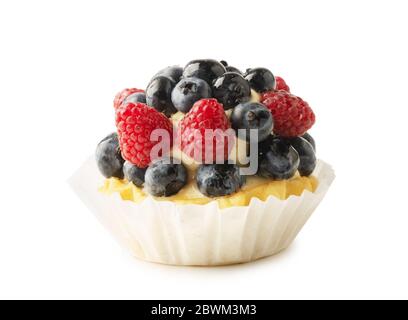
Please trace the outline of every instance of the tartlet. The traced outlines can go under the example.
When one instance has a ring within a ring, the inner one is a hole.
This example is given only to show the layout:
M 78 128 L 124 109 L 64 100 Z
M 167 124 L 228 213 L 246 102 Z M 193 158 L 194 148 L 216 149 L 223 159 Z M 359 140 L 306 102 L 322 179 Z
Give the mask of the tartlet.
M 89 160 L 70 180 L 75 190 L 119 241 L 137 257 L 152 262 L 177 265 L 221 265 L 247 262 L 275 254 L 289 246 L 327 191 L 334 178 L 334 173 L 330 166 L 317 158 L 315 141 L 308 132 L 315 122 L 315 116 L 308 103 L 291 93 L 285 81 L 266 68 L 251 68 L 244 73 L 222 61 L 206 59 L 190 61 L 184 68 L 173 66 L 162 70 L 151 79 L 146 90 L 134 88 L 123 90 L 115 96 L 114 105 L 117 131 L 104 138 L 97 146 L 96 160 Z

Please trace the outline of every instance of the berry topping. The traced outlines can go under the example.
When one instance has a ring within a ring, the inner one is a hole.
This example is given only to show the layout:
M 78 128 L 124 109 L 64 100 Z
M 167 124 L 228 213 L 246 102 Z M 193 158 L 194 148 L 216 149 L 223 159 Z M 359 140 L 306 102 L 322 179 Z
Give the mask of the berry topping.
M 238 161 L 239 166 L 247 166 L 254 169 L 257 160 L 258 166 L 251 172 L 263 177 L 279 180 L 290 179 L 299 171 L 300 176 L 310 176 L 317 164 L 315 140 L 306 132 L 315 124 L 315 115 L 307 102 L 292 94 L 285 80 L 265 68 L 249 68 L 245 73 L 223 60 L 197 59 L 189 62 L 184 68 L 175 65 L 162 69 L 153 76 L 145 91 L 135 88 L 124 89 L 116 95 L 115 100 L 117 134 L 111 134 L 99 143 L 96 152 L 98 167 L 104 176 L 125 179 L 155 196 L 170 196 L 176 194 L 187 182 L 187 168 L 195 177 L 198 189 L 208 197 L 225 196 L 238 191 L 245 181 L 245 175 L 241 176 L 238 166 L 227 163 L 229 158 Z M 177 127 L 177 147 L 173 149 L 173 125 Z M 184 164 L 176 164 L 174 159 L 182 159 L 185 154 Z M 258 146 L 258 153 L 251 154 L 253 146 Z
M 285 91 L 269 91 L 271 92 L 264 93 L 261 98 L 261 102 L 268 107 L 272 114 L 274 121 L 274 133 L 284 137 L 290 137 L 301 136 L 315 124 L 315 116 L 312 110 L 308 104 L 300 98 Z
M 295 149 L 291 146 L 289 142 L 279 137 L 269 136 L 268 138 L 259 144 L 259 160 L 258 175 L 268 178 L 272 178 L 278 180 L 290 179 L 295 174 L 299 164 L 299 156 Z
M 315 152 L 316 152 L 316 146 L 314 138 L 308 133 L 306 133 L 301 137 L 307 140 L 312 146 Z
M 211 197 L 223 196 L 231 194 L 237 192 L 245 182 L 245 176 L 241 176 L 239 173 L 239 167 L 235 165 L 231 164 L 208 164 L 204 165 L 200 165 L 197 172 L 197 186 L 201 193 L 202 193 L 206 196 Z
M 184 78 L 194 77 L 199 78 L 205 81 L 210 85 L 212 84 L 214 80 L 226 72 L 225 67 L 219 62 L 215 60 L 207 59 L 202 59 L 200 60 L 194 60 L 188 63 L 184 69 L 183 74 Z
M 115 177 L 121 179 L 123 178 L 123 171 L 122 171 L 124 160 L 121 155 L 119 144 L 118 136 L 116 133 L 112 133 L 103 139 L 97 146 L 95 155 L 98 167 L 103 176 L 107 178 Z
M 312 145 L 305 139 L 301 137 L 297 137 L 293 138 L 289 138 L 288 141 L 297 152 L 300 158 L 300 162 L 298 170 L 301 176 L 308 176 L 312 174 L 316 166 L 316 158 L 314 149 Z
M 148 105 L 153 107 L 158 111 L 164 113 L 167 117 L 178 111 L 174 107 L 171 100 L 171 94 L 173 89 L 175 85 L 174 81 L 164 76 L 158 76 L 151 81 L 148 86 L 146 90 L 146 101 Z
M 145 179 L 145 186 L 148 193 L 154 196 L 163 196 L 167 197 L 176 194 L 187 182 L 187 171 L 185 167 L 181 164 L 177 164 L 171 163 L 171 159 L 165 158 L 153 162 L 148 168 L 146 172 Z
M 114 108 L 117 109 L 123 102 L 127 97 L 135 93 L 142 93 L 145 91 L 140 89 L 134 88 L 127 88 L 116 94 L 114 101 Z
M 171 146 L 172 140 L 173 128 L 170 120 L 153 108 L 141 103 L 128 103 L 123 105 L 116 111 L 116 125 L 118 130 L 120 146 L 122 151 L 122 155 L 126 160 L 139 167 L 144 168 L 148 166 L 152 159 L 150 154 L 151 150 L 159 141 L 152 141 L 151 136 L 152 132 L 156 129 L 161 129 L 168 132 Z M 157 155 L 162 157 L 162 154 Z M 163 144 L 166 144 L 164 140 Z
M 175 87 L 172 92 L 172 102 L 176 109 L 184 113 L 188 112 L 196 101 L 205 98 L 210 98 L 212 93 L 209 85 L 204 80 L 197 78 L 184 78 Z
M 216 79 L 213 84 L 213 95 L 219 102 L 223 104 L 225 110 L 231 109 L 240 103 L 245 102 L 250 100 L 251 94 L 251 89 L 249 83 L 242 76 L 237 73 L 233 72 L 227 72 L 221 76 Z
M 232 128 L 236 130 L 241 129 L 246 129 L 246 140 L 250 142 L 250 130 L 253 129 L 258 131 L 258 138 L 257 136 L 259 142 L 265 140 L 271 133 L 273 126 L 273 122 L 271 112 L 263 105 L 259 103 L 253 102 L 249 102 L 240 104 L 233 109 L 230 119 Z
M 222 104 L 218 103 L 216 99 L 203 99 L 196 102 L 191 109 L 180 122 L 178 126 L 178 137 L 181 142 L 181 148 L 184 153 L 199 162 L 203 162 L 208 163 L 208 161 L 214 162 L 219 158 L 227 159 L 233 144 L 230 139 L 234 139 L 235 134 L 227 131 L 230 127 L 230 123 L 224 111 Z
M 124 103 L 129 103 L 127 102 L 136 103 L 142 103 L 146 104 L 146 96 L 145 92 L 137 92 L 128 96 L 124 101 Z
M 290 92 L 290 88 L 289 87 L 286 83 L 284 79 L 278 76 L 276 76 L 275 79 L 276 83 L 276 87 L 275 90 L 281 90 L 285 91 Z
M 176 66 L 170 66 L 163 69 L 158 72 L 153 78 L 153 79 L 159 76 L 163 76 L 172 79 L 175 83 L 179 82 L 183 72 L 183 68 L 175 65 Z
M 145 176 L 146 168 L 140 168 L 127 161 L 126 161 L 123 167 L 123 170 L 125 179 L 137 186 L 142 187 L 144 183 L 145 179 Z
M 260 93 L 276 89 L 275 88 L 275 78 L 271 71 L 265 68 L 255 68 L 253 69 L 248 69 L 246 73 L 245 74 L 245 78 L 249 81 L 251 88 Z

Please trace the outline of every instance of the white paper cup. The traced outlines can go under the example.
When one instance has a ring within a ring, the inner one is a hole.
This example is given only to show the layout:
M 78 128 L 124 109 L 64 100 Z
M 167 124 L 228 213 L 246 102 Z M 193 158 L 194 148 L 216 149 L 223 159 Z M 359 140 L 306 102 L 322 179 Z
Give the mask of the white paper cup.
M 334 172 L 330 165 L 320 160 L 313 174 L 318 180 L 318 189 L 313 193 L 305 190 L 301 196 L 291 196 L 284 201 L 271 196 L 265 201 L 253 198 L 248 206 L 219 209 L 217 202 L 213 201 L 205 205 L 195 205 L 178 204 L 168 201 L 157 201 L 149 196 L 139 204 L 122 200 L 119 194 L 107 195 L 99 192 L 98 188 L 103 185 L 104 178 L 100 174 L 92 157 L 73 176 L 69 182 L 76 193 L 120 243 L 135 256 L 141 259 L 162 264 L 208 266 L 234 264 L 252 261 L 275 254 L 288 247 L 321 201 L 335 177 Z

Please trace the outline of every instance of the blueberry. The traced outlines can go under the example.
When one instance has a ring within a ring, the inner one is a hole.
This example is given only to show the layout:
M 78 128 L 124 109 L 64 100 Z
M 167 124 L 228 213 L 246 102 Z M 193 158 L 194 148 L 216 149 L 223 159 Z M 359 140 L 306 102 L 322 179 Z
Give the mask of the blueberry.
M 231 66 L 227 66 L 226 69 L 227 72 L 232 72 L 237 73 L 241 75 L 243 75 L 243 72 L 238 69 L 235 67 Z
M 299 164 L 299 156 L 297 152 L 288 141 L 282 138 L 273 136 L 272 135 L 259 144 L 259 151 L 258 175 L 268 178 L 272 178 L 276 180 L 283 180 L 291 178 L 297 171 Z
M 243 72 L 242 72 L 238 69 L 232 66 L 229 66 L 227 62 L 225 60 L 221 60 L 220 62 L 225 68 L 227 73 L 228 72 L 233 72 L 237 73 L 241 75 L 243 75 Z
M 171 100 L 171 94 L 173 89 L 175 85 L 174 81 L 164 76 L 158 76 L 151 81 L 148 86 L 146 90 L 146 101 L 148 105 L 153 107 L 160 112 L 162 112 L 167 116 L 171 116 L 171 114 L 178 112 L 174 107 Z
M 146 94 L 143 92 L 138 92 L 130 95 L 124 100 L 124 103 L 129 103 L 127 102 L 134 103 L 146 103 Z
M 140 168 L 133 164 L 127 161 L 126 161 L 123 167 L 124 177 L 130 182 L 134 183 L 136 186 L 141 187 L 143 186 L 145 180 L 145 176 L 146 168 Z
M 306 133 L 301 137 L 307 140 L 312 146 L 315 152 L 316 152 L 316 146 L 314 138 L 308 133 Z
M 219 62 L 215 60 L 207 59 L 203 59 L 199 60 L 194 60 L 189 62 L 184 69 L 183 74 L 183 78 L 195 77 L 201 79 L 205 81 L 211 85 L 214 80 L 226 72 L 225 67 Z
M 97 146 L 95 155 L 98 167 L 103 176 L 107 178 L 115 177 L 123 180 L 123 168 L 124 160 L 121 155 L 120 147 L 117 133 L 112 133 L 103 139 Z
M 316 166 L 316 158 L 314 149 L 312 145 L 305 139 L 301 137 L 288 138 L 289 142 L 299 155 L 300 159 L 300 163 L 298 169 L 301 176 L 308 176 L 312 174 Z
M 261 103 L 249 102 L 240 104 L 233 109 L 230 119 L 232 128 L 236 130 L 241 129 L 246 129 L 246 137 L 247 141 L 250 141 L 250 129 L 254 129 L 258 131 L 258 143 L 264 140 L 270 135 L 273 128 L 273 121 L 271 112 L 263 105 Z
M 271 71 L 265 68 L 255 68 L 253 69 L 248 69 L 246 73 L 245 74 L 245 78 L 249 81 L 251 88 L 260 93 L 276 89 L 275 88 L 275 78 Z
M 223 60 L 220 60 L 220 63 L 225 67 L 229 66 L 228 65 L 227 61 Z
M 181 164 L 175 164 L 169 159 L 166 158 L 154 161 L 147 169 L 145 176 L 145 186 L 150 195 L 157 196 L 163 196 L 167 197 L 176 194 L 187 182 L 187 171 L 185 167 Z
M 204 80 L 197 78 L 184 78 L 176 85 L 172 92 L 172 102 L 176 109 L 182 112 L 187 113 L 191 108 L 195 102 L 201 99 L 206 98 L 210 98 L 212 93 L 210 87 Z
M 164 76 L 171 79 L 176 83 L 179 82 L 183 72 L 183 68 L 179 66 L 175 65 L 176 66 L 170 66 L 163 69 L 158 72 L 153 78 L 153 79 L 159 76 Z
M 235 165 L 231 164 L 205 164 L 199 166 L 197 173 L 197 186 L 201 193 L 202 193 L 206 196 L 211 197 L 223 196 L 231 194 L 237 192 L 245 182 L 245 176 L 241 176 L 239 173 L 239 167 Z
M 233 72 L 227 72 L 215 80 L 213 86 L 213 95 L 219 102 L 223 104 L 225 110 L 230 109 L 243 102 L 249 101 L 251 94 L 251 89 L 248 81 L 238 74 Z

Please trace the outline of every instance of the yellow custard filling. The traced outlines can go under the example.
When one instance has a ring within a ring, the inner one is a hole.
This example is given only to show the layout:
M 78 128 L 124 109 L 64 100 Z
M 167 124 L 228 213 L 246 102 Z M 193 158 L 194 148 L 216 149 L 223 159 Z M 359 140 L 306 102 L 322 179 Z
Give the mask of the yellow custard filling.
M 239 192 L 227 196 L 211 198 L 204 196 L 198 189 L 194 180 L 192 180 L 175 195 L 168 197 L 152 197 L 159 201 L 170 201 L 182 204 L 206 204 L 212 201 L 217 201 L 220 208 L 225 208 L 235 206 L 248 206 L 252 197 L 265 201 L 270 196 L 274 196 L 279 199 L 283 200 L 292 195 L 299 196 L 306 190 L 313 192 L 317 189 L 318 181 L 314 176 L 306 177 L 302 177 L 298 174 L 288 180 L 276 181 L 264 178 L 251 176 L 247 178 L 246 182 Z M 122 199 L 139 203 L 149 196 L 144 190 L 125 180 L 121 180 L 114 178 L 104 180 L 106 181 L 99 191 L 106 194 L 119 193 Z

